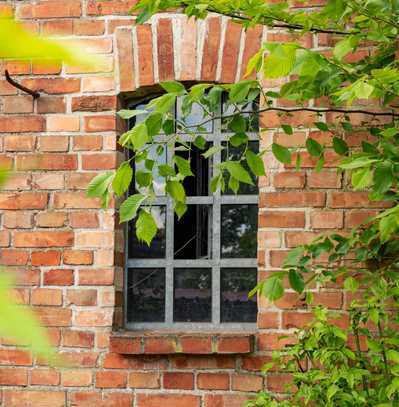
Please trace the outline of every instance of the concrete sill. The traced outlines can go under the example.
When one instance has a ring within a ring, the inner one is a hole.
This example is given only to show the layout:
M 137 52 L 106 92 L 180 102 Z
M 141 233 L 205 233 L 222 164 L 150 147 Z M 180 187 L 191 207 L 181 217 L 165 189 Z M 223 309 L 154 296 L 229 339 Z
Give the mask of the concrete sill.
M 192 354 L 201 355 L 224 354 L 245 354 L 253 352 L 254 347 L 255 333 L 193 333 L 127 332 L 116 332 L 111 336 L 110 343 L 110 351 L 115 353 L 127 355 L 150 355 L 173 354 Z

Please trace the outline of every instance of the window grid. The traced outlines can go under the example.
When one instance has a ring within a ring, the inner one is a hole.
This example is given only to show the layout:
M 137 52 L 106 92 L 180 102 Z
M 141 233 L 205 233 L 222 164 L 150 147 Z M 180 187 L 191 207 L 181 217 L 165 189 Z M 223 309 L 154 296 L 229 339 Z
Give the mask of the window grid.
M 134 330 L 151 329 L 198 330 L 233 330 L 252 329 L 256 328 L 256 323 L 240 322 L 220 322 L 221 300 L 221 268 L 257 268 L 257 258 L 221 258 L 221 206 L 225 204 L 258 204 L 259 194 L 247 195 L 232 195 L 222 194 L 219 190 L 208 196 L 187 196 L 186 204 L 207 204 L 212 207 L 211 226 L 212 240 L 211 259 L 174 259 L 174 220 L 173 199 L 167 196 L 159 196 L 153 201 L 153 206 L 166 206 L 166 247 L 164 259 L 139 259 L 129 258 L 128 251 L 129 238 L 126 227 L 126 245 L 125 249 L 126 257 L 125 277 L 124 282 L 128 281 L 129 269 L 140 268 L 154 268 L 165 269 L 165 322 L 131 322 L 127 321 L 128 290 L 125 286 L 124 316 L 126 329 Z M 207 267 L 212 269 L 212 322 L 173 322 L 174 278 L 174 268 L 197 268 Z M 213 121 L 213 130 L 208 133 L 201 133 L 202 137 L 215 146 L 220 147 L 222 143 L 227 141 L 232 134 L 222 130 L 222 120 L 218 119 Z M 210 180 L 216 173 L 216 167 L 222 160 L 222 152 L 218 151 L 212 157 L 210 165 Z M 168 146 L 167 151 L 167 164 L 173 165 L 172 147 Z M 249 141 L 259 141 L 259 135 L 255 132 L 247 133 Z M 178 134 L 181 139 L 187 141 L 192 140 L 192 136 Z M 181 100 L 177 100 L 176 112 L 180 107 Z M 222 103 L 217 116 L 222 116 Z

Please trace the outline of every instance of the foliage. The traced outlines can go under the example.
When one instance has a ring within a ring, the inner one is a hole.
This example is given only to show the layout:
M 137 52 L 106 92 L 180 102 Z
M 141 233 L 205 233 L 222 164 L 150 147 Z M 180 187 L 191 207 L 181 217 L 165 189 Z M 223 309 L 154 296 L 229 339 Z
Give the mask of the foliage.
M 215 119 L 221 96 L 226 93 L 230 112 L 223 120 L 231 133 L 230 145 L 248 146 L 247 134 L 257 113 L 248 109 L 249 104 L 260 96 L 264 102 L 259 112 L 274 111 L 280 115 L 282 131 L 289 135 L 294 133 L 288 119 L 296 112 L 308 111 L 315 115 L 312 127 L 331 136 L 333 151 L 342 158 L 338 169 L 350 179 L 354 190 L 369 191 L 369 200 L 382 202 L 386 209 L 346 235 L 322 236 L 310 244 L 295 248 L 286 258 L 283 269 L 258 284 L 251 294 L 258 292 L 274 302 L 284 294 L 283 281 L 287 278 L 292 290 L 305 297 L 311 308 L 313 293 L 311 282 L 319 287 L 344 282 L 345 290 L 353 292 L 354 299 L 349 305 L 349 313 L 340 313 L 340 319 L 349 318 L 349 327 L 338 328 L 326 310 L 314 308 L 316 320 L 297 334 L 298 344 L 279 354 L 280 368 L 292 372 L 296 389 L 288 389 L 288 399 L 281 401 L 264 392 L 247 406 L 304 406 L 308 405 L 347 406 L 397 406 L 399 402 L 399 339 L 397 331 L 397 314 L 399 291 L 398 271 L 399 227 L 398 185 L 399 163 L 399 137 L 397 101 L 399 90 L 398 62 L 395 58 L 399 25 L 399 2 L 395 0 L 328 0 L 323 7 L 306 8 L 307 1 L 302 2 L 304 8 L 291 8 L 287 2 L 266 2 L 262 0 L 140 0 L 135 9 L 139 10 L 138 23 L 146 22 L 154 13 L 179 6 L 189 17 L 204 18 L 210 11 L 229 16 L 247 28 L 259 24 L 295 32 L 299 37 L 310 32 L 329 35 L 334 44 L 332 54 L 308 49 L 298 41 L 282 43 L 264 43 L 248 63 L 247 77 L 256 70 L 259 80 L 246 79 L 232 85 L 197 84 L 188 90 L 176 81 L 161 84 L 166 93 L 150 102 L 145 109 L 147 116 L 121 137 L 120 144 L 133 151 L 131 160 L 143 161 L 145 169 L 136 181 L 148 192 L 136 198 L 123 220 L 131 220 L 139 213 L 140 229 L 145 227 L 151 216 L 141 219 L 145 210 L 138 212 L 140 205 L 150 206 L 155 196 L 153 182 L 155 173 L 166 178 L 167 192 L 174 201 L 177 214 L 183 216 L 185 209 L 184 177 L 191 176 L 190 160 L 175 162 L 176 166 L 160 165 L 148 157 L 149 146 L 154 145 L 159 156 L 169 143 L 189 152 L 194 146 L 205 150 L 201 130 L 207 121 Z M 230 188 L 237 191 L 240 183 L 253 183 L 252 178 L 246 167 L 255 176 L 265 174 L 261 154 L 254 156 L 244 153 L 238 160 L 229 155 L 218 167 L 219 173 L 212 181 L 213 190 L 226 188 L 226 179 Z M 129 183 L 114 174 L 111 183 L 99 177 L 93 181 L 92 194 L 101 197 L 105 203 L 112 188 L 119 197 L 127 192 Z M 306 153 L 316 161 L 316 171 L 321 170 L 325 164 L 328 147 L 310 136 L 306 142 Z M 275 143 L 270 147 L 277 160 L 284 164 L 294 163 L 301 167 L 301 152 Z M 268 92 L 263 90 L 260 79 L 288 78 L 278 91 Z M 193 127 L 186 119 L 195 103 L 203 109 L 203 122 Z M 178 97 L 182 97 L 184 118 L 176 120 L 169 112 Z M 357 131 L 364 139 L 359 149 L 350 149 L 346 139 Z M 295 103 L 295 108 L 279 107 L 278 102 L 282 98 Z M 144 111 L 122 111 L 121 117 L 140 116 Z M 202 154 L 209 159 L 216 152 L 214 146 Z M 325 113 L 335 113 L 335 120 L 326 122 Z M 191 135 L 190 141 L 181 139 L 179 131 Z M 150 242 L 150 236 L 141 236 L 142 240 Z M 356 55 L 363 48 L 371 51 Z M 162 130 L 165 138 L 157 137 Z

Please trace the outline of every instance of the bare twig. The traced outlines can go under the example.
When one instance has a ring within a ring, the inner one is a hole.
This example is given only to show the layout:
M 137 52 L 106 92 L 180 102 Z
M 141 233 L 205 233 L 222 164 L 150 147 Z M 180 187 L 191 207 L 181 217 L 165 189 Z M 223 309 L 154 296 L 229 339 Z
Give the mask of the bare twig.
M 34 91 L 20 84 L 13 79 L 11 77 L 8 71 L 9 70 L 5 70 L 5 77 L 8 83 L 9 83 L 16 88 L 21 90 L 26 93 L 30 94 L 34 99 L 36 99 L 40 97 L 40 93 L 38 91 Z

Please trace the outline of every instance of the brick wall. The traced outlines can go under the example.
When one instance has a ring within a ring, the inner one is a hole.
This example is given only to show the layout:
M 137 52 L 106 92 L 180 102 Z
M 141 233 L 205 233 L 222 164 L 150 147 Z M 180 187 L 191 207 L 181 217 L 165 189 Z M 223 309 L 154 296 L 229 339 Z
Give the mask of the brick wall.
M 76 67 L 63 66 L 57 62 L 45 67 L 23 61 L 2 61 L 1 70 L 7 69 L 24 85 L 41 92 L 41 97 L 35 101 L 0 79 L 0 164 L 16 171 L 6 189 L 0 193 L 1 224 L 0 233 L 0 261 L 15 271 L 19 284 L 16 294 L 19 301 L 32 306 L 48 329 L 53 343 L 71 364 L 70 369 L 52 369 L 5 339 L 0 344 L 0 369 L 1 405 L 7 407 L 105 406 L 110 407 L 236 407 L 264 386 L 276 392 L 282 391 L 287 377 L 274 371 L 265 378 L 258 373 L 262 364 L 270 359 L 271 352 L 290 341 L 289 332 L 309 321 L 310 312 L 294 293 L 288 293 L 274 306 L 261 299 L 256 341 L 247 332 L 240 335 L 111 335 L 121 326 L 123 258 L 123 233 L 116 225 L 113 209 L 101 210 L 97 200 L 86 197 L 84 189 L 97 172 L 114 168 L 121 157 L 116 148 L 116 138 L 125 126 L 114 115 L 124 96 L 167 79 L 233 82 L 243 76 L 244 67 L 263 39 L 287 40 L 286 34 L 255 28 L 246 32 L 230 21 L 213 16 L 204 22 L 187 21 L 183 16 L 166 14 L 143 26 L 131 27 L 132 17 L 126 14 L 135 1 L 125 0 L 49 0 L 45 1 L 9 1 L 1 5 L 2 10 L 14 13 L 31 31 L 76 41 L 85 52 L 103 55 L 102 64 L 89 72 Z M 268 153 L 265 158 L 269 174 L 260 180 L 259 275 L 263 277 L 272 270 L 278 269 L 287 250 L 325 231 L 350 228 L 376 210 L 368 203 L 366 194 L 347 192 L 347 183 L 335 170 L 336 158 L 332 152 L 327 154 L 326 169 L 319 173 L 314 172 L 314 161 L 302 151 L 304 168 L 297 170 L 279 165 Z M 302 148 L 308 136 L 330 143 L 325 134 L 300 128 L 290 137 L 277 130 L 281 118 L 270 113 L 261 117 L 263 147 L 275 140 L 284 145 Z M 315 291 L 315 301 L 338 310 L 345 309 L 347 300 L 337 286 Z M 303 41 L 309 48 L 329 45 L 325 36 L 307 35 Z M 290 119 L 293 126 L 328 119 L 299 114 Z M 354 134 L 347 142 L 357 146 L 363 135 Z M 278 84 L 267 82 L 264 88 L 272 88 Z M 278 340 L 281 334 L 288 334 L 287 340 Z

